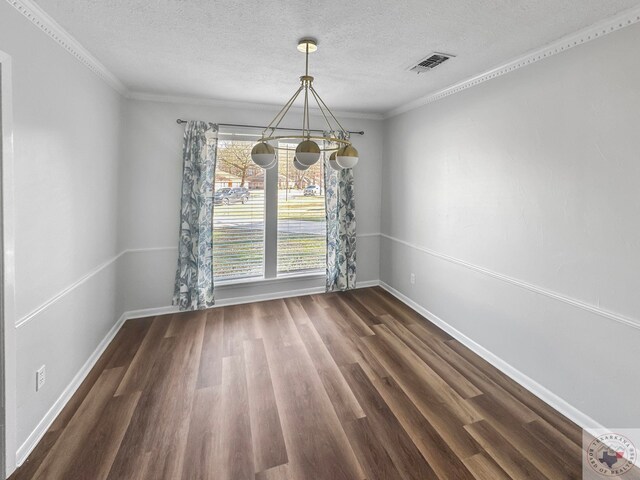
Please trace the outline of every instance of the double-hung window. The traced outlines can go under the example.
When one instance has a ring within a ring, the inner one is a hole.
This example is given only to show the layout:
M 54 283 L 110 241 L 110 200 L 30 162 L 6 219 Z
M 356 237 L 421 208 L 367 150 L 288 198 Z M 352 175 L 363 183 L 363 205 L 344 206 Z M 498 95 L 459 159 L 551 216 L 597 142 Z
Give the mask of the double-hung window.
M 299 171 L 292 165 L 296 144 L 281 142 L 277 151 L 278 166 L 268 170 L 263 170 L 251 161 L 250 152 L 260 133 L 239 128 L 237 131 L 222 131 L 218 133 L 217 161 L 215 174 L 213 243 L 214 273 L 216 282 L 234 281 L 239 282 L 299 275 L 324 274 L 326 258 L 326 233 L 323 158 L 305 171 Z

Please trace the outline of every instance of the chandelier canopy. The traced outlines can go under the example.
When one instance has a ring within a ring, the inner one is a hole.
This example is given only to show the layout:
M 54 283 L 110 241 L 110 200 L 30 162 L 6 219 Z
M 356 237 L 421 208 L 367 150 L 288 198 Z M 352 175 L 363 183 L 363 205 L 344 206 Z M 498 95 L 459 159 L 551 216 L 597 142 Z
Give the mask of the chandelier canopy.
M 300 86 L 264 130 L 258 142 L 252 149 L 251 156 L 254 163 L 262 168 L 269 169 L 277 164 L 276 150 L 294 150 L 291 148 L 278 145 L 281 140 L 300 141 L 295 150 L 294 166 L 300 170 L 305 170 L 317 162 L 320 158 L 322 152 L 332 152 L 329 164 L 333 169 L 352 168 L 358 163 L 358 153 L 349 140 L 349 133 L 345 130 L 326 104 L 319 95 L 313 86 L 314 77 L 309 75 L 309 54 L 317 50 L 317 42 L 313 39 L 306 38 L 299 41 L 297 49 L 305 55 L 305 74 L 300 77 Z M 302 93 L 304 99 L 302 125 L 302 135 L 276 135 L 280 124 L 292 106 Z M 310 126 L 309 104 L 311 100 L 315 101 L 325 120 L 328 134 L 313 135 Z

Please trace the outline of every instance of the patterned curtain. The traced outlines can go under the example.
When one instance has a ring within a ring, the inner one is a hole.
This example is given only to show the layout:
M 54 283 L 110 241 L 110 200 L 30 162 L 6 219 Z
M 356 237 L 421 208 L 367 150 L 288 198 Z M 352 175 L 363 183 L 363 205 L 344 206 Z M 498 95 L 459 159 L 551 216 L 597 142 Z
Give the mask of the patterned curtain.
M 353 169 L 345 169 L 338 171 L 332 169 L 329 163 L 329 154 L 325 154 L 324 158 L 326 222 L 327 228 L 327 243 L 326 291 L 347 290 L 355 288 L 356 284 L 356 219 Z M 325 136 L 344 139 L 341 132 L 324 132 Z
M 214 305 L 214 286 L 212 244 L 213 222 L 213 196 L 217 141 L 207 133 L 208 127 L 207 123 L 199 121 L 191 121 L 186 124 L 183 148 L 183 173 L 180 218 L 179 252 L 174 291 L 173 304 L 179 306 L 180 310 L 192 310 L 208 308 Z

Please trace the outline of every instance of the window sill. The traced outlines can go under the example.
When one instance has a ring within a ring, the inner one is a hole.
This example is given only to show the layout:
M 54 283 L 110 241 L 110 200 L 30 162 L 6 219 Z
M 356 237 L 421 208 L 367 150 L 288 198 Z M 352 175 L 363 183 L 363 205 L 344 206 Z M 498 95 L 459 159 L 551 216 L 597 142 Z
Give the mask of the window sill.
M 324 272 L 314 272 L 312 273 L 282 275 L 274 278 L 251 278 L 232 280 L 215 281 L 214 283 L 215 287 L 228 287 L 241 286 L 262 285 L 266 285 L 284 283 L 294 280 L 311 280 L 315 279 L 322 280 L 326 277 Z

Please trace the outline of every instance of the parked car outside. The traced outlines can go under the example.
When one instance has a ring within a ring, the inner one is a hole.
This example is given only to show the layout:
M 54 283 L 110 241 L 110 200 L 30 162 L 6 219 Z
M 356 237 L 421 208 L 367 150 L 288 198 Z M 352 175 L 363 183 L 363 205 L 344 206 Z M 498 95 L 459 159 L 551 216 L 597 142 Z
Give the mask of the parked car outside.
M 304 196 L 314 196 L 319 195 L 321 194 L 321 190 L 319 186 L 315 185 L 308 185 L 304 190 Z
M 232 203 L 236 203 L 240 202 L 244 205 L 249 200 L 250 194 L 249 190 L 245 187 L 234 187 L 232 188 L 226 187 L 220 189 L 215 192 L 213 197 L 214 203 L 218 205 L 221 204 L 227 205 Z

